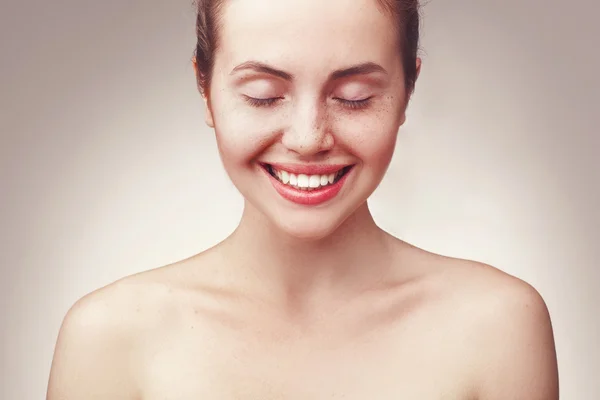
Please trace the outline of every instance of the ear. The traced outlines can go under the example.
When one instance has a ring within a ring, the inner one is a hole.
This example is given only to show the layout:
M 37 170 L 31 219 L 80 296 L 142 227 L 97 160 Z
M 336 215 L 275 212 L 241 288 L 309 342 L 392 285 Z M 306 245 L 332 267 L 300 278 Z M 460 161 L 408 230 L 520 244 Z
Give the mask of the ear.
M 201 81 L 197 65 L 197 60 L 195 55 L 192 60 L 196 80 L 198 89 L 204 101 L 205 105 L 205 122 L 209 127 L 214 128 L 214 120 L 212 110 L 210 103 L 210 98 L 208 92 L 201 87 L 200 83 Z
M 417 57 L 416 60 L 416 66 L 415 83 L 416 83 L 418 79 L 420 74 L 422 61 L 421 58 Z M 400 126 L 402 126 L 406 121 L 406 110 L 408 106 L 408 100 L 410 99 L 410 95 L 408 96 L 407 97 L 407 104 L 406 104 L 401 116 L 400 121 Z
M 399 126 L 399 127 L 403 126 L 406 121 L 406 108 L 407 108 L 406 106 L 402 113 L 400 117 Z

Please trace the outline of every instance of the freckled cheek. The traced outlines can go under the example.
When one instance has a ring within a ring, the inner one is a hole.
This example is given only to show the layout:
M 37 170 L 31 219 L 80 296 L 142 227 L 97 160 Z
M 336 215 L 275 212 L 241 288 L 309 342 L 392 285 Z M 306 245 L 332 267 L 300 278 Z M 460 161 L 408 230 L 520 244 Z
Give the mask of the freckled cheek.
M 378 167 L 387 165 L 393 153 L 396 141 L 399 126 L 389 119 L 369 118 L 362 121 L 358 120 L 347 122 L 337 128 L 339 145 L 340 144 L 347 148 L 368 167 Z

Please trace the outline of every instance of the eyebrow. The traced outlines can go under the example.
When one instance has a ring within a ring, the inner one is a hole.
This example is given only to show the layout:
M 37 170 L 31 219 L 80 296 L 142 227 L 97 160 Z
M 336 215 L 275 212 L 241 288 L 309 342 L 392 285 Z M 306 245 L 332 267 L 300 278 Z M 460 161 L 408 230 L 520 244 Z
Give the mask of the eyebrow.
M 331 73 L 328 80 L 338 80 L 350 76 L 365 75 L 377 72 L 387 74 L 387 71 L 381 65 L 371 62 L 366 62 L 337 70 Z M 243 70 L 251 70 L 256 72 L 268 74 L 289 81 L 294 81 L 294 75 L 276 68 L 264 63 L 256 61 L 247 61 L 235 67 L 232 71 L 230 75 Z

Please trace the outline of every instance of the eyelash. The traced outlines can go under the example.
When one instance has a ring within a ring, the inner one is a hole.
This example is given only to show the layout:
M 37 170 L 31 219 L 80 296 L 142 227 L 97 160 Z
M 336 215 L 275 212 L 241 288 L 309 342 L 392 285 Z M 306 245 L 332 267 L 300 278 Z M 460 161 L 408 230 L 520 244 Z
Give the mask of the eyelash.
M 369 97 L 361 100 L 349 100 L 338 98 L 333 98 L 340 103 L 345 107 L 355 110 L 363 109 L 367 107 L 373 97 Z M 261 99 L 248 96 L 244 96 L 245 99 L 251 106 L 259 108 L 260 107 L 269 107 L 275 104 L 277 101 L 282 99 L 281 97 Z
M 334 99 L 336 100 L 346 107 L 357 110 L 358 109 L 362 109 L 366 108 L 369 104 L 371 100 L 371 97 L 370 97 L 360 100 L 349 100 L 337 98 Z
M 251 106 L 256 107 L 268 107 L 272 105 L 277 101 L 283 98 L 278 97 L 276 98 L 269 98 L 263 99 L 255 98 L 248 96 L 244 96 L 245 99 Z

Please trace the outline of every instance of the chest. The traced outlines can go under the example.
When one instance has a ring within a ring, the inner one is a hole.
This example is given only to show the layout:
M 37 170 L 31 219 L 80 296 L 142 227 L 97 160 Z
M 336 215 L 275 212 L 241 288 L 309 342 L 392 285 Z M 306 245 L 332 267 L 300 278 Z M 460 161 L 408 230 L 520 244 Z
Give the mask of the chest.
M 311 339 L 270 336 L 262 337 L 226 334 L 178 335 L 153 346 L 141 368 L 142 374 L 140 378 L 144 400 L 186 400 L 213 399 L 225 400 L 244 399 L 271 400 L 371 399 L 375 400 L 408 399 L 414 400 L 467 399 L 464 370 L 459 369 L 460 361 L 450 346 L 437 342 L 430 335 L 410 336 L 410 331 L 399 339 L 397 333 L 379 331 L 347 338 L 326 335 Z

